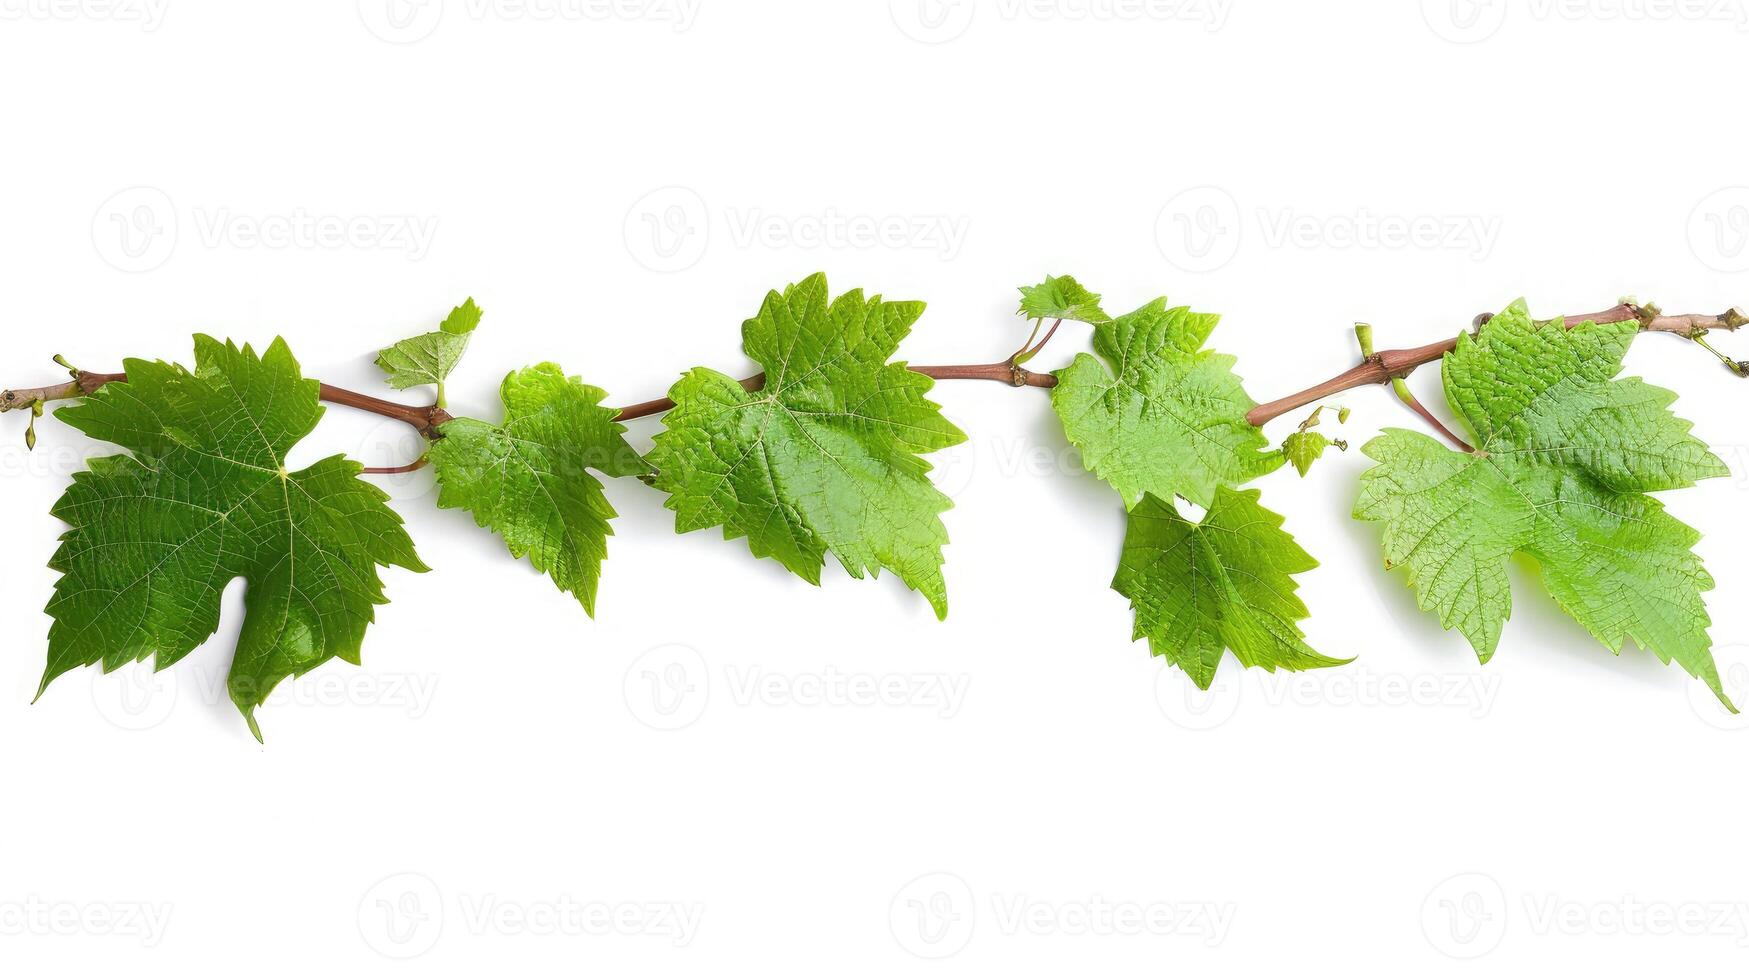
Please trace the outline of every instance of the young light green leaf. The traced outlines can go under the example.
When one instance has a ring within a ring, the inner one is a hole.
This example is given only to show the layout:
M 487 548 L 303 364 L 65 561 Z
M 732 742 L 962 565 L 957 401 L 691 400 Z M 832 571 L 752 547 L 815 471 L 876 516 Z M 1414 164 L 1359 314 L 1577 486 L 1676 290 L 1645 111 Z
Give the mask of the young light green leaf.
M 957 444 L 965 438 L 925 396 L 934 381 L 889 360 L 924 308 L 922 303 L 866 299 L 858 289 L 832 300 L 823 274 L 766 297 L 760 313 L 743 325 L 744 350 L 766 370 L 763 390 L 748 393 L 735 379 L 703 367 L 687 373 L 669 392 L 675 404 L 649 458 L 680 532 L 721 525 L 726 539 L 745 536 L 754 555 L 775 558 L 808 582 L 818 584 L 825 553 L 830 550 L 853 577 L 889 568 L 928 599 L 939 617 L 947 611 L 941 551 L 948 538 L 939 516 L 952 503 L 928 481 L 929 465 L 918 455 Z
M 1018 313 L 1025 318 L 1035 320 L 1066 320 L 1097 324 L 1111 320 L 1099 306 L 1101 296 L 1085 289 L 1071 276 L 1048 276 L 1043 282 L 1037 285 L 1020 287 L 1022 298 Z
M 626 442 L 614 408 L 601 406 L 606 393 L 565 375 L 557 365 L 546 363 L 510 374 L 500 389 L 506 417 L 499 426 L 465 417 L 443 424 L 428 454 L 440 486 L 439 507 L 469 509 L 478 524 L 501 534 L 513 557 L 526 556 L 562 590 L 573 594 L 592 617 L 611 519 L 616 516 L 592 470 L 614 477 L 644 475 L 650 468 Z
M 1537 324 L 1519 302 L 1459 342 L 1443 363 L 1446 399 L 1476 435 L 1475 455 L 1450 450 L 1426 436 L 1393 429 L 1363 448 L 1379 465 L 1365 475 L 1355 517 L 1383 523 L 1386 563 L 1406 566 L 1422 607 L 1438 611 L 1443 625 L 1461 630 L 1484 662 L 1493 654 L 1512 606 L 1505 561 L 1519 551 L 1538 559 L 1545 585 L 1562 607 L 1615 654 L 1630 640 L 1706 682 L 1727 705 L 1707 634 L 1710 623 L 1701 595 L 1714 583 L 1691 550 L 1700 535 L 1670 515 L 1647 492 L 1692 486 L 1699 479 L 1728 474 L 1726 466 L 1690 433 L 1691 426 L 1668 409 L 1675 395 L 1635 378 L 1617 379 L 1638 324 Z
M 1083 353 L 1061 372 L 1051 397 L 1069 440 L 1081 450 L 1085 466 L 1115 487 L 1131 507 L 1147 492 L 1168 500 L 1176 495 L 1208 508 L 1219 486 L 1237 486 L 1280 467 L 1282 455 L 1266 451 L 1268 443 L 1260 429 L 1246 422 L 1245 415 L 1255 405 L 1232 370 L 1235 358 L 1201 349 L 1220 318 L 1167 306 L 1164 297 L 1094 329 L 1093 348 L 1105 362 Z
M 386 382 L 397 389 L 440 384 L 451 374 L 465 352 L 472 333 L 479 324 L 483 312 L 470 297 L 443 320 L 438 330 L 402 341 L 380 352 L 377 363 L 387 374 Z
M 364 634 L 384 596 L 376 565 L 426 570 L 383 492 L 358 478 L 360 466 L 336 455 L 293 474 L 284 461 L 322 415 L 317 382 L 304 379 L 286 343 L 278 339 L 262 354 L 201 336 L 195 338 L 196 372 L 161 362 L 128 360 L 126 381 L 111 383 L 56 415 L 79 431 L 134 453 L 93 459 L 53 509 L 70 526 L 50 566 L 62 573 L 48 610 L 54 621 L 40 694 L 54 678 L 78 666 L 101 663 L 106 672 L 153 655 L 160 671 L 185 656 L 217 631 L 223 589 L 235 578 L 246 578 L 245 615 L 228 680 L 229 694 L 259 739 L 255 711 L 279 682 L 336 658 L 358 664 Z
M 1129 514 L 1129 526 L 1113 588 L 1130 600 L 1135 613 L 1134 639 L 1147 639 L 1153 653 L 1186 671 L 1197 686 L 1206 690 L 1213 682 L 1223 651 L 1230 650 L 1243 666 L 1297 671 L 1349 663 L 1321 655 L 1307 645 L 1297 623 L 1308 616 L 1293 577 L 1318 565 L 1281 527 L 1283 519 L 1259 504 L 1259 490 L 1236 491 L 1223 486 L 1218 489 L 1201 524 L 1186 520 L 1170 503 L 1148 493 Z
M 1347 444 L 1344 440 L 1333 440 L 1318 432 L 1307 430 L 1301 430 L 1290 434 L 1284 438 L 1281 448 L 1282 455 L 1298 472 L 1301 477 L 1305 477 L 1314 463 L 1332 446 L 1346 452 Z

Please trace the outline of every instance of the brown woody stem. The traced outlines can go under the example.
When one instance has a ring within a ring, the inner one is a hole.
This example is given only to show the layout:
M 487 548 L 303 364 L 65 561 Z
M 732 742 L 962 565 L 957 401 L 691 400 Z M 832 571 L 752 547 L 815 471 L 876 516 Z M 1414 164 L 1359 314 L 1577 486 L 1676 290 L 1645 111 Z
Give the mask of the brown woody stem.
M 320 385 L 320 397 L 323 401 L 368 412 L 408 424 L 428 438 L 434 437 L 438 427 L 452 420 L 451 414 L 436 406 L 412 406 L 386 400 L 324 383 Z M 38 401 L 47 402 L 83 397 L 112 382 L 126 382 L 126 373 L 106 374 L 80 371 L 74 380 L 65 384 L 29 389 L 16 389 L 0 392 L 0 413 L 28 408 Z
M 973 365 L 910 366 L 909 370 L 939 380 L 983 380 L 1000 382 L 1015 387 L 1052 388 L 1058 383 L 1054 375 L 1026 370 L 1014 364 L 1010 361 Z M 660 414 L 674 408 L 674 402 L 668 398 L 659 398 L 620 408 L 617 421 L 626 421 Z M 749 392 L 761 390 L 765 383 L 765 376 L 762 372 L 740 381 L 741 386 Z M 1043 347 L 1042 343 L 1034 351 Z
M 1387 350 L 1366 357 L 1361 364 L 1315 386 L 1254 408 L 1246 417 L 1251 424 L 1260 426 L 1280 416 L 1340 392 L 1405 377 L 1422 365 L 1436 361 L 1456 347 L 1455 338 L 1414 348 Z M 1652 306 L 1623 303 L 1604 311 L 1567 319 L 1567 323 L 1640 321 L 1642 331 L 1672 333 L 1698 340 L 1712 330 L 1735 330 L 1749 322 L 1736 308 L 1719 315 L 1665 315 Z M 1035 347 L 1024 348 L 1006 361 L 985 364 L 910 366 L 910 370 L 938 380 L 986 380 L 1017 387 L 1053 388 L 1058 382 L 1054 375 L 1027 370 L 1015 362 L 1023 355 L 1036 355 L 1049 342 L 1056 329 L 1056 324 Z M 407 423 L 428 439 L 438 438 L 438 429 L 454 417 L 438 405 L 412 406 L 321 383 L 321 400 Z M 71 382 L 37 388 L 0 391 L 0 412 L 28 409 L 40 403 L 83 397 L 111 382 L 126 381 L 126 375 L 78 371 Z M 626 421 L 660 414 L 675 407 L 671 399 L 664 397 L 622 407 L 616 419 Z M 1456 445 L 1464 442 L 1412 398 L 1409 405 Z M 365 469 L 367 473 L 386 474 L 412 472 L 426 464 L 424 458 L 404 466 Z M 764 373 L 741 380 L 742 387 L 751 392 L 764 388 Z
M 1462 452 L 1473 453 L 1475 448 L 1448 427 L 1415 397 L 1411 394 L 1403 401 L 1407 406 L 1425 421 L 1455 448 Z
M 323 401 L 375 414 L 408 424 L 429 440 L 438 436 L 437 429 L 454 418 L 449 413 L 438 405 L 420 406 L 411 406 L 340 388 L 325 383 L 320 385 L 320 396 Z
M 427 439 L 439 438 L 438 428 L 454 418 L 439 405 L 413 406 L 386 400 L 324 383 L 319 386 L 322 401 L 368 412 L 410 425 Z M 126 373 L 107 374 L 79 371 L 73 380 L 59 385 L 0 391 L 0 413 L 31 408 L 37 404 L 83 397 L 112 382 L 126 382 Z M 1053 387 L 1057 381 L 1052 375 L 1029 371 L 1014 364 L 1013 360 L 992 364 L 912 367 L 915 372 L 939 379 L 997 380 L 1015 387 Z M 660 398 L 621 408 L 617 418 L 622 421 L 660 414 L 675 407 L 671 399 Z M 428 464 L 425 457 L 401 466 L 363 468 L 365 475 L 393 475 L 414 472 Z M 765 376 L 757 374 L 740 382 L 748 392 L 763 389 Z M 1031 349 L 1034 354 L 1044 346 L 1043 342 Z
M 423 456 L 411 463 L 388 467 L 364 467 L 361 472 L 368 475 L 397 475 L 415 472 L 427 466 L 429 462 L 428 458 Z

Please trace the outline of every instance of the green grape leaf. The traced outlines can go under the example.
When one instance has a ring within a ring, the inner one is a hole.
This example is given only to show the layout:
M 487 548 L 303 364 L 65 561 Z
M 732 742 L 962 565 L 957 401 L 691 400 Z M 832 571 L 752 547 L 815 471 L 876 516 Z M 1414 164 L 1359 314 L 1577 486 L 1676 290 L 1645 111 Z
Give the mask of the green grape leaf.
M 1314 463 L 1332 446 L 1346 452 L 1347 444 L 1344 440 L 1333 440 L 1318 432 L 1302 430 L 1290 434 L 1284 439 L 1281 448 L 1282 455 L 1298 472 L 1301 477 L 1306 476 Z
M 472 334 L 484 314 L 471 297 L 445 317 L 437 331 L 423 334 L 400 342 L 380 352 L 376 364 L 387 373 L 386 381 L 390 386 L 400 389 L 444 382 L 457 365 L 465 352 Z
M 1018 313 L 1030 320 L 1067 320 L 1096 324 L 1108 322 L 1111 318 L 1099 307 L 1101 296 L 1087 290 L 1071 276 L 1049 276 L 1039 285 L 1020 287 L 1022 298 Z
M 1728 705 L 1710 650 L 1710 621 L 1701 595 L 1714 585 L 1692 548 L 1700 535 L 1668 514 L 1648 492 L 1689 487 L 1702 478 L 1727 475 L 1728 470 L 1669 408 L 1676 395 L 1636 378 L 1619 379 L 1623 356 L 1638 331 L 1638 323 L 1537 323 L 1519 302 L 1485 324 L 1476 336 L 1464 335 L 1442 363 L 1446 398 L 1475 435 L 1476 453 L 1461 453 L 1420 434 L 1392 429 L 1363 448 L 1379 464 L 1365 474 L 1355 516 L 1383 524 L 1386 564 L 1406 567 L 1422 608 L 1437 611 L 1444 627 L 1460 629 L 1484 662 L 1493 655 L 1512 606 L 1505 564 L 1517 552 L 1539 562 L 1543 583 L 1563 609 L 1617 655 L 1628 639 L 1702 680 Z
M 462 417 L 443 424 L 428 454 L 440 486 L 439 507 L 469 509 L 478 524 L 500 533 L 513 557 L 526 557 L 561 589 L 574 595 L 592 617 L 613 511 L 591 469 L 613 477 L 643 475 L 650 469 L 625 440 L 614 408 L 601 406 L 606 392 L 566 376 L 557 365 L 546 363 L 509 374 L 500 389 L 506 417 L 500 426 Z
M 385 597 L 376 565 L 426 570 L 384 492 L 359 479 L 360 466 L 337 455 L 291 473 L 284 460 L 323 415 L 317 381 L 305 379 L 283 339 L 258 356 L 253 349 L 196 336 L 196 371 L 163 362 L 126 361 L 127 381 L 108 384 L 56 416 L 88 436 L 119 445 L 133 453 L 91 459 L 52 511 L 70 526 L 50 566 L 61 573 L 52 601 L 48 660 L 38 697 L 52 680 L 75 667 L 101 663 L 106 672 L 153 655 L 159 671 L 180 660 L 217 631 L 222 591 L 235 577 L 246 579 L 245 614 L 228 679 L 229 694 L 259 740 L 255 710 L 282 679 L 305 673 L 335 657 L 358 665 L 365 631 Z
M 1282 528 L 1283 519 L 1259 504 L 1260 490 L 1237 491 L 1223 486 L 1217 489 L 1212 504 L 1200 524 L 1185 519 L 1172 504 L 1150 493 L 1129 513 L 1127 534 L 1113 588 L 1131 601 L 1135 616 L 1134 639 L 1148 639 L 1152 653 L 1183 669 L 1202 690 L 1210 687 L 1224 651 L 1230 650 L 1243 666 L 1297 671 L 1349 663 L 1321 655 L 1307 645 L 1297 623 L 1308 616 L 1293 577 L 1318 565 Z
M 925 396 L 934 381 L 889 360 L 923 310 L 923 303 L 865 299 L 860 289 L 831 300 L 825 275 L 817 275 L 767 296 L 758 315 L 743 324 L 743 348 L 765 371 L 763 390 L 750 392 L 729 376 L 702 367 L 689 372 L 668 393 L 675 403 L 649 457 L 680 532 L 722 525 L 726 539 L 745 536 L 754 555 L 774 558 L 808 582 L 818 585 L 826 551 L 831 551 L 853 578 L 888 568 L 927 598 L 939 617 L 947 611 L 941 549 L 948 539 L 939 515 L 952 503 L 928 481 L 929 464 L 918 455 L 958 444 L 965 438 Z
M 1175 494 L 1205 508 L 1212 504 L 1217 486 L 1237 486 L 1280 467 L 1282 454 L 1266 451 L 1267 439 L 1244 418 L 1254 405 L 1233 370 L 1234 358 L 1202 349 L 1220 317 L 1171 307 L 1162 298 L 1094 329 L 1093 346 L 1099 357 L 1083 353 L 1059 373 L 1051 398 L 1071 443 L 1081 450 L 1084 465 L 1116 488 L 1131 508 L 1148 492 L 1169 501 Z

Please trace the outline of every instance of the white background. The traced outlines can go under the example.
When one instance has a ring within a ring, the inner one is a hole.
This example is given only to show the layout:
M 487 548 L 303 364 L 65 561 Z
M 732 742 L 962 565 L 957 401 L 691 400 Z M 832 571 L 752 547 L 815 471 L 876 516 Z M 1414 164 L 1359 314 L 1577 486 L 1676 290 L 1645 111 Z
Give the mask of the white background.
M 53 419 L 27 458 L 17 414 L 0 425 L 4 532 L 0 965 L 8 974 L 158 977 L 559 976 L 1268 976 L 1325 964 L 1347 976 L 1467 976 L 1557 968 L 1591 977 L 1740 976 L 1749 960 L 1742 730 L 1679 671 L 1633 649 L 1612 658 L 1517 570 L 1518 602 L 1497 657 L 1486 669 L 1382 567 L 1375 530 L 1347 518 L 1364 461 L 1357 450 L 1260 485 L 1322 567 L 1302 577 L 1311 644 L 1355 666 L 1287 679 L 1226 668 L 1206 700 L 1132 644 L 1126 602 L 1107 588 L 1123 527 L 1115 495 L 1078 468 L 1040 392 L 960 381 L 935 394 L 972 442 L 936 460 L 950 494 L 947 623 L 891 577 L 857 583 L 832 566 L 816 590 L 712 530 L 678 537 L 658 494 L 630 480 L 608 488 L 621 512 L 594 622 L 462 513 L 436 511 L 427 476 L 388 482 L 433 573 L 394 572 L 361 669 L 335 664 L 285 686 L 262 712 L 264 748 L 219 693 L 240 611 L 238 582 L 220 636 L 166 674 L 74 672 L 29 706 L 43 662 L 56 523 L 44 516 L 90 445 Z M 261 343 L 283 333 L 314 377 L 376 391 L 375 348 L 431 326 L 469 294 L 487 313 L 451 400 L 490 419 L 503 372 L 551 358 L 626 402 L 653 397 L 694 364 L 749 374 L 737 330 L 767 290 L 824 269 L 834 283 L 930 303 L 902 355 L 916 364 L 997 360 L 1021 340 L 1014 286 L 1069 271 L 1127 310 L 1158 294 L 1226 315 L 1215 340 L 1265 401 L 1352 365 L 1352 321 L 1374 321 L 1383 347 L 1437 340 L 1522 294 L 1542 316 L 1603 309 L 1624 293 L 1706 313 L 1749 299 L 1749 185 L 1742 118 L 1743 3 L 1373 3 L 911 0 L 588 4 L 0 0 L 0 86 L 6 93 L 0 260 L 6 282 L 4 384 L 53 382 L 52 353 L 103 371 L 127 355 L 187 359 L 194 329 Z M 1672 337 L 1636 344 L 1629 369 L 1667 386 L 1736 475 L 1666 497 L 1676 515 L 1704 529 L 1717 654 L 1739 701 L 1749 700 L 1748 383 Z M 344 452 L 379 466 L 418 454 L 396 425 L 333 409 L 301 458 Z M 1381 389 L 1351 392 L 1350 440 L 1414 420 Z M 1087 338 L 1068 324 L 1037 367 L 1055 369 Z M 846 236 L 876 221 L 884 241 Z

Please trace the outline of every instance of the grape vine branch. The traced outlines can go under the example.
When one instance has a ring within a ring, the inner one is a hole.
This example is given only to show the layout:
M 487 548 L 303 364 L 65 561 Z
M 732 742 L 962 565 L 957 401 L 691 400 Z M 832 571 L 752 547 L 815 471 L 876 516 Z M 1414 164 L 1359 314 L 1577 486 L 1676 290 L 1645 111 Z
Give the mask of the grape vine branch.
M 453 417 L 439 405 L 409 405 L 322 383 L 319 396 L 325 402 L 366 412 L 405 423 L 429 439 L 440 438 L 439 429 Z M 0 413 L 29 409 L 46 403 L 84 397 L 113 382 L 126 382 L 126 373 L 99 373 L 72 369 L 73 380 L 64 384 L 0 391 Z M 1019 387 L 1053 388 L 1056 377 L 1022 368 L 1011 360 L 984 364 L 925 366 L 909 366 L 910 371 L 938 380 L 988 380 Z M 672 400 L 665 397 L 629 405 L 618 410 L 617 421 L 627 421 L 661 414 L 675 407 Z M 366 473 L 384 475 L 418 470 L 424 464 L 418 461 L 401 466 L 364 468 Z M 763 372 L 742 380 L 741 385 L 749 392 L 761 390 L 765 381 Z M 1038 353 L 1043 342 L 1029 352 Z
M 1505 560 L 1522 551 L 1540 561 L 1547 591 L 1613 653 L 1630 641 L 1687 670 L 1735 711 L 1712 656 L 1703 594 L 1715 584 L 1692 549 L 1700 536 L 1649 496 L 1730 471 L 1669 407 L 1676 394 L 1621 374 L 1627 348 L 1638 333 L 1676 334 L 1743 377 L 1749 368 L 1713 347 L 1709 335 L 1749 325 L 1744 312 L 1670 315 L 1630 300 L 1585 316 L 1536 321 L 1522 302 L 1473 320 L 1469 330 L 1421 347 L 1375 350 L 1372 325 L 1354 325 L 1361 361 L 1331 378 L 1262 405 L 1249 398 L 1229 356 L 1207 346 L 1219 317 L 1155 299 L 1120 317 L 1107 316 L 1098 296 L 1067 275 L 1019 290 L 1031 333 L 1008 357 L 988 363 L 908 366 L 895 355 L 924 304 L 831 292 L 820 273 L 767 295 L 758 316 L 743 323 L 743 350 L 765 371 L 740 380 L 704 367 L 687 370 L 663 397 L 614 408 L 603 391 L 547 362 L 512 372 L 502 382 L 503 422 L 457 417 L 445 408 L 443 390 L 483 313 L 470 297 L 431 331 L 382 349 L 376 361 L 393 389 L 436 387 L 433 404 L 406 404 L 305 378 L 283 338 L 262 349 L 197 334 L 195 371 L 161 361 L 125 360 L 126 374 L 83 371 L 56 355 L 69 381 L 0 392 L 0 412 L 29 410 L 28 448 L 49 402 L 75 401 L 55 414 L 77 430 L 136 453 L 90 460 L 51 512 L 70 526 L 50 566 L 59 572 L 43 687 L 66 670 L 101 662 L 106 671 L 155 654 L 157 670 L 188 654 L 217 627 L 219 581 L 247 578 L 257 630 L 245 625 L 227 685 L 257 738 L 254 712 L 277 681 L 337 657 L 356 663 L 370 607 L 386 601 L 376 567 L 427 570 L 383 490 L 355 478 L 433 468 L 440 508 L 463 508 L 593 614 L 613 511 L 598 477 L 635 477 L 665 493 L 679 533 L 715 527 L 816 585 L 828 552 L 855 578 L 889 569 L 946 617 L 942 514 L 953 502 L 930 481 L 924 456 L 967 438 L 926 396 L 932 381 L 971 380 L 1050 390 L 1050 405 L 1085 467 L 1118 491 L 1129 519 L 1114 589 L 1132 602 L 1135 637 L 1207 690 L 1227 651 L 1244 666 L 1300 671 L 1349 663 L 1308 646 L 1295 576 L 1318 566 L 1247 484 L 1290 463 L 1303 477 L 1327 449 L 1350 444 L 1316 429 L 1327 411 L 1344 425 L 1349 409 L 1323 403 L 1340 392 L 1383 383 L 1438 436 L 1389 427 L 1360 448 L 1371 460 L 1352 516 L 1381 525 L 1386 568 L 1405 567 L 1421 604 L 1489 660 L 1512 608 Z M 284 453 L 317 425 L 322 401 L 409 425 L 426 443 L 417 461 L 367 468 L 332 457 L 293 474 Z M 1027 369 L 1068 321 L 1091 328 L 1089 347 L 1051 374 Z M 1451 428 L 1403 380 L 1434 361 L 1443 362 L 1444 406 L 1464 424 Z M 621 422 L 665 415 L 648 453 L 631 448 Z M 1310 405 L 1298 428 L 1273 448 L 1263 425 Z M 313 543 L 329 562 L 292 562 Z
M 1437 361 L 1456 347 L 1456 337 L 1420 346 L 1364 353 L 1361 364 L 1318 384 L 1251 409 L 1245 419 L 1256 427 L 1342 392 L 1407 377 L 1420 366 Z M 1569 325 L 1587 321 L 1603 324 L 1638 321 L 1643 332 L 1670 333 L 1702 343 L 1712 330 L 1734 331 L 1749 323 L 1749 317 L 1735 307 L 1722 314 L 1664 314 L 1654 306 L 1623 302 L 1602 312 L 1563 318 Z M 1051 388 L 1057 385 L 1056 375 L 1028 370 L 1019 363 L 1039 353 L 1057 332 L 1059 320 L 1035 346 L 1024 347 L 1005 361 L 958 365 L 910 365 L 909 370 L 937 380 L 984 380 L 1020 387 Z M 321 400 L 403 422 L 428 438 L 437 437 L 439 428 L 453 417 L 440 405 L 408 405 L 323 383 Z M 0 391 L 0 413 L 28 409 L 50 402 L 83 397 L 109 383 L 126 381 L 124 373 L 101 373 L 70 369 L 73 379 L 63 384 Z M 663 397 L 627 405 L 619 410 L 617 420 L 622 422 L 659 415 L 675 407 L 671 398 Z M 382 475 L 410 472 L 424 466 L 423 460 L 401 466 L 367 467 L 364 472 Z M 1418 402 L 1408 405 L 1449 439 L 1458 438 Z M 1749 362 L 1736 362 L 1707 346 L 1735 375 L 1749 377 Z M 766 381 L 763 372 L 739 381 L 748 392 L 759 391 Z M 1490 315 L 1475 317 L 1474 326 L 1480 326 Z
M 1251 424 L 1260 426 L 1287 413 L 1347 390 L 1385 383 L 1406 377 L 1420 366 L 1437 361 L 1456 347 L 1456 337 L 1413 348 L 1380 351 L 1366 356 L 1361 364 L 1326 381 L 1293 394 L 1255 407 L 1245 417 Z M 1700 341 L 1711 330 L 1733 331 L 1749 323 L 1749 318 L 1735 307 L 1719 315 L 1688 314 L 1664 315 L 1653 306 L 1624 302 L 1606 311 L 1564 319 L 1569 325 L 1588 321 L 1604 324 L 1639 321 L 1642 331 L 1675 334 Z M 1738 376 L 1749 375 L 1749 367 L 1719 355 L 1725 364 Z M 1489 314 L 1476 317 L 1475 326 L 1485 323 Z

